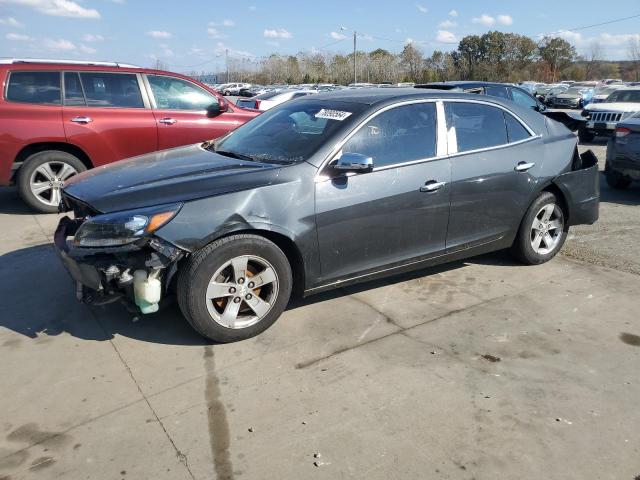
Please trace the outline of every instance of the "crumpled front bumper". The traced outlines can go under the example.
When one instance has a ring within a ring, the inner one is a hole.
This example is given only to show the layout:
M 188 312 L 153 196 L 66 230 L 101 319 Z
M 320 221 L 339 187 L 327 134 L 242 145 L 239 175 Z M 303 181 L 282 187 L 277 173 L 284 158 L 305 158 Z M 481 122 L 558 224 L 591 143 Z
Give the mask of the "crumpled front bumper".
M 104 304 L 119 300 L 133 300 L 133 272 L 140 270 L 150 271 L 159 269 L 162 273 L 163 283 L 166 289 L 176 271 L 177 262 L 182 258 L 185 252 L 163 240 L 153 237 L 143 239 L 138 242 L 119 247 L 85 248 L 75 247 L 67 238 L 74 236 L 83 220 L 74 220 L 64 216 L 60 221 L 54 235 L 54 246 L 59 257 L 77 286 L 77 296 L 80 301 L 91 304 Z

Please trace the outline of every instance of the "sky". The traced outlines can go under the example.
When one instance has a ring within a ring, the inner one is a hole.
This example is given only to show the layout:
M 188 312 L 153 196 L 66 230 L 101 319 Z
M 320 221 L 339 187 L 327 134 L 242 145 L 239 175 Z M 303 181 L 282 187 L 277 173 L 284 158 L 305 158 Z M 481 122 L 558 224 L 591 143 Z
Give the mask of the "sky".
M 370 51 L 380 47 L 398 53 L 405 43 L 411 41 L 428 55 L 434 50 L 452 50 L 465 35 L 495 30 L 524 34 L 536 39 L 545 34 L 554 34 L 570 41 L 580 54 L 587 55 L 596 41 L 605 59 L 628 59 L 627 49 L 630 39 L 640 39 L 640 2 L 636 0 L 615 0 L 613 8 L 605 9 L 601 0 L 535 0 L 531 1 L 495 0 L 437 0 L 349 0 L 280 1 L 254 0 L 184 0 L 177 2 L 142 0 L 0 0 L 0 57 L 100 60 L 126 62 L 142 66 L 153 66 L 159 58 L 169 69 L 177 71 L 207 71 L 223 69 L 226 50 L 232 59 L 259 59 L 272 53 L 293 54 L 299 52 L 346 53 L 353 49 L 353 32 L 358 31 L 358 50 Z M 637 18 L 588 28 L 580 28 L 633 15 Z

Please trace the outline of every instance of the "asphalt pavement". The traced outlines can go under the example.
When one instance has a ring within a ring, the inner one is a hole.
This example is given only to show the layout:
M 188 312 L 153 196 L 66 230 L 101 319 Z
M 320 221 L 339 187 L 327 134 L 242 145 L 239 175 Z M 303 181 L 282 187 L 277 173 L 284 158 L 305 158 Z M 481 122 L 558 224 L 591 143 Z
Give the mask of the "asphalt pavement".
M 640 187 L 616 193 L 602 183 L 601 219 L 596 225 L 574 228 L 562 255 L 542 266 L 524 267 L 502 252 L 322 294 L 291 307 L 271 329 L 254 339 L 230 345 L 211 345 L 191 330 L 174 306 L 136 322 L 118 305 L 93 309 L 75 302 L 75 288 L 50 246 L 58 215 L 35 215 L 21 204 L 14 189 L 0 189 L 0 401 L 0 479 L 356 479 L 633 479 L 640 475 L 640 379 L 640 324 L 637 311 L 640 292 Z M 603 163 L 604 143 L 591 146 Z

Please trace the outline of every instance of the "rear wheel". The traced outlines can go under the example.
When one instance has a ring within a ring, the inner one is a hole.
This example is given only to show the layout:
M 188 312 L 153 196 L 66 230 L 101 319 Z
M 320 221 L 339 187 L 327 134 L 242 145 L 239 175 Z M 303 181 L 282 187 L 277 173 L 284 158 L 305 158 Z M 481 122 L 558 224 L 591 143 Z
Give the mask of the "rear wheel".
M 288 259 L 275 244 L 260 236 L 243 234 L 231 236 L 215 241 L 190 257 L 180 271 L 178 282 L 178 299 L 181 310 L 194 329 L 211 340 L 222 343 L 243 340 L 261 333 L 274 323 L 286 308 L 292 290 L 292 275 Z
M 547 262 L 558 253 L 565 241 L 568 230 L 568 226 L 565 221 L 565 215 L 555 195 L 550 192 L 542 192 L 530 206 L 522 221 L 518 234 L 511 249 L 514 256 L 524 263 L 533 265 Z
M 40 212 L 47 213 L 56 213 L 61 199 L 61 192 L 65 182 L 74 175 L 87 169 L 85 165 L 74 155 L 61 151 L 50 150 L 36 153 L 28 157 L 18 172 L 17 183 L 20 196 L 29 206 Z

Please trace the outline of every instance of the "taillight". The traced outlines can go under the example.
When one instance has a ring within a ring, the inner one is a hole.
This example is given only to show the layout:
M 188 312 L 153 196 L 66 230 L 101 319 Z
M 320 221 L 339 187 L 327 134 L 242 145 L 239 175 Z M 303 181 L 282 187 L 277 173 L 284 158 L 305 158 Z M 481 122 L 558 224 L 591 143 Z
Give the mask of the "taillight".
M 623 127 L 617 127 L 615 131 L 615 134 L 617 138 L 619 138 L 624 137 L 630 133 L 631 133 L 631 130 L 627 128 Z
M 255 100 L 255 109 L 259 109 L 260 103 L 261 105 L 261 100 Z

